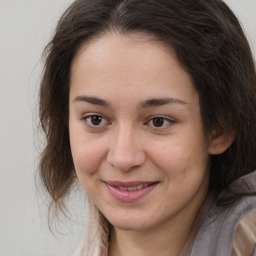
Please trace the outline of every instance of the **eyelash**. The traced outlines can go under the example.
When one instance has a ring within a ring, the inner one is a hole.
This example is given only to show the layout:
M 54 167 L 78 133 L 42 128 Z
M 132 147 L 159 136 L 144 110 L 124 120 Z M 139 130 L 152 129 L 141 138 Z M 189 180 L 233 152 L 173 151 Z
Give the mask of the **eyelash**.
M 155 117 L 151 117 L 145 124 L 152 127 L 152 129 L 159 130 L 163 129 L 167 129 L 170 128 L 171 125 L 175 123 L 175 119 L 174 121 L 173 119 L 162 116 L 153 116 Z M 150 125 L 151 122 L 151 124 L 155 121 L 157 121 L 157 119 L 161 120 L 163 123 L 163 125 L 159 127 L 158 127 L 154 125 Z
M 102 116 L 103 115 L 97 114 L 89 114 L 85 116 L 81 119 L 85 121 L 87 126 L 90 128 L 95 128 L 93 129 L 97 128 L 95 129 L 103 128 L 105 126 L 110 124 L 110 122 L 108 123 L 107 119 Z M 92 123 L 92 119 L 93 117 L 98 118 L 99 118 L 105 122 L 103 123 L 105 124 L 101 125 L 102 124 L 96 125 Z
M 86 123 L 87 127 L 94 129 L 98 129 L 106 127 L 106 126 L 111 124 L 111 122 L 107 122 L 109 121 L 103 116 L 99 114 L 93 113 L 94 114 L 89 114 L 83 117 L 82 120 L 84 120 Z M 171 125 L 175 123 L 175 120 L 161 116 L 152 116 L 154 117 L 150 117 L 144 124 L 151 127 L 152 129 L 157 130 L 168 129 Z M 99 125 L 96 125 L 92 123 L 92 118 L 97 118 L 101 119 L 98 121 L 100 121 Z M 155 121 L 160 121 L 160 123 L 163 122 L 163 125 L 162 125 L 158 127 L 152 123 Z M 103 125 L 102 123 L 103 120 Z

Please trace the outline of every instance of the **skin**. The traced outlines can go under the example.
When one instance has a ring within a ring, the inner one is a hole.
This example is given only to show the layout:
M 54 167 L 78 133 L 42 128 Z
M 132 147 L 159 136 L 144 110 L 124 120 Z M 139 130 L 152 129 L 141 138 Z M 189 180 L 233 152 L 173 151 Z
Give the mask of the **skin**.
M 212 140 L 210 136 L 204 133 L 200 112 L 199 97 L 194 87 L 190 76 L 177 61 L 175 54 L 172 50 L 142 34 L 132 35 L 122 35 L 115 33 L 108 33 L 82 45 L 73 61 L 71 71 L 69 115 L 70 142 L 74 164 L 80 184 L 99 209 L 113 226 L 109 250 L 110 256 L 141 255 L 178 255 L 184 245 L 196 215 L 208 192 L 210 154 L 219 153 L 225 149 L 227 144 L 219 139 Z M 149 193 L 135 201 L 125 202 L 118 200 L 111 195 L 104 184 L 109 181 L 152 181 L 158 183 Z M 154 105 L 151 99 L 156 99 Z

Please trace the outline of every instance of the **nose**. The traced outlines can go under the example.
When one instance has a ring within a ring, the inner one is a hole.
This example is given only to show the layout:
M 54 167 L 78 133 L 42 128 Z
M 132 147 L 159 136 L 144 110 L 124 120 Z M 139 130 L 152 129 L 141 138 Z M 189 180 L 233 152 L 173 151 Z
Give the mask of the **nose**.
M 120 128 L 117 132 L 115 131 L 113 135 L 111 140 L 107 157 L 107 162 L 111 165 L 116 169 L 122 171 L 127 171 L 133 169 L 134 167 L 138 167 L 144 164 L 146 157 L 145 153 L 141 146 L 140 140 L 138 134 L 133 130 L 126 127 Z

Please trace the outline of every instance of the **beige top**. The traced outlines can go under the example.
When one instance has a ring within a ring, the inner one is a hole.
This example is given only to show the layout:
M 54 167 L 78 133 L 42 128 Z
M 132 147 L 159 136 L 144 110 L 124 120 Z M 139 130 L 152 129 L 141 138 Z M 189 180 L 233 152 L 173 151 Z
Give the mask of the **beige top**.
M 232 249 L 232 256 L 249 256 L 256 255 L 256 208 L 245 215 L 238 224 L 234 237 Z

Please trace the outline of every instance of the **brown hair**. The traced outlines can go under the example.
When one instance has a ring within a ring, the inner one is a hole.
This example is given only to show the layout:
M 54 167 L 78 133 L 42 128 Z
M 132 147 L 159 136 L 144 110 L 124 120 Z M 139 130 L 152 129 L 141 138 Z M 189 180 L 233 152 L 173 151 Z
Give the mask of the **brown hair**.
M 256 78 L 254 62 L 248 43 L 237 18 L 223 1 L 219 0 L 93 0 L 76 0 L 61 17 L 52 40 L 45 49 L 46 61 L 40 89 L 40 123 L 46 136 L 46 145 L 40 159 L 40 176 L 44 186 L 51 196 L 54 206 L 61 207 L 63 198 L 69 191 L 76 178 L 69 142 L 68 111 L 70 70 L 72 61 L 80 45 L 96 36 L 111 31 L 117 31 L 122 34 L 129 33 L 145 33 L 153 36 L 174 49 L 180 62 L 192 78 L 199 94 L 202 119 L 206 132 L 214 130 L 227 133 L 231 132 L 236 134 L 236 139 L 230 148 L 222 154 L 212 157 L 211 163 L 210 186 L 217 194 L 234 180 L 256 169 Z

